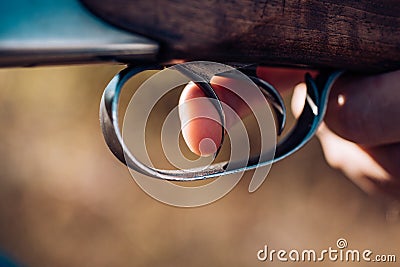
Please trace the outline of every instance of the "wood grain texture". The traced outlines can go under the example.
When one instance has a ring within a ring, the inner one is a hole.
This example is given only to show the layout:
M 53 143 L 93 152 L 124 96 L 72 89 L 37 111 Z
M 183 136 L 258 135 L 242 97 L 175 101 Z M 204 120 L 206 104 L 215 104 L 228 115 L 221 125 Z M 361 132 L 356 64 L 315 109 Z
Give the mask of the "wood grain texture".
M 329 0 L 302 0 L 298 1 L 282 0 L 253 1 L 247 0 L 219 1 L 191 1 L 177 0 L 173 1 L 147 0 L 132 1 L 128 0 L 82 0 L 87 7 L 99 16 L 118 26 L 154 39 L 162 45 L 160 60 L 178 59 L 193 60 L 208 60 L 224 62 L 246 62 L 291 65 L 304 65 L 318 68 L 325 67 L 347 69 L 356 71 L 377 72 L 400 69 L 400 2 L 396 0 L 385 0 L 381 1 L 365 0 L 360 1 L 352 0 L 341 1 Z

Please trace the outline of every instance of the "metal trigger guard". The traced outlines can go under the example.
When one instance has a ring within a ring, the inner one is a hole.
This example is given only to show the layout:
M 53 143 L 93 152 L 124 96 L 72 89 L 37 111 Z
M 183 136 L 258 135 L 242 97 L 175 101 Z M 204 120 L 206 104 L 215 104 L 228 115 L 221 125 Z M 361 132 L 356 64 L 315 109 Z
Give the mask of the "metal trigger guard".
M 318 75 L 315 80 L 307 73 L 305 79 L 307 87 L 307 95 L 302 113 L 298 119 L 296 124 L 288 135 L 277 144 L 274 157 L 273 159 L 259 163 L 260 156 L 254 157 L 249 159 L 246 166 L 226 171 L 227 161 L 213 164 L 204 169 L 205 167 L 180 170 L 174 170 L 158 169 L 145 165 L 136 158 L 129 150 L 123 140 L 118 121 L 118 107 L 120 94 L 124 85 L 130 78 L 143 71 L 150 70 L 162 70 L 162 66 L 146 66 L 144 67 L 128 67 L 116 75 L 106 87 L 101 100 L 100 107 L 100 123 L 105 140 L 109 148 L 116 157 L 124 164 L 130 168 L 142 174 L 159 179 L 173 181 L 189 181 L 202 180 L 249 170 L 268 165 L 281 160 L 297 151 L 307 143 L 314 135 L 323 119 L 326 110 L 329 92 L 336 79 L 343 73 L 342 71 L 324 72 Z M 273 86 L 256 76 L 255 69 L 243 67 L 238 69 L 249 77 L 263 92 L 267 99 L 272 102 L 272 107 L 276 113 L 277 123 L 277 133 L 281 133 L 285 124 L 286 114 L 285 108 L 281 96 Z M 221 105 L 216 94 L 209 84 L 201 82 L 197 84 L 205 93 L 209 97 L 216 99 L 219 104 L 215 105 L 221 118 L 223 126 L 225 121 Z M 179 69 L 186 75 L 194 75 L 189 77 L 199 78 L 195 73 L 186 73 L 185 70 Z

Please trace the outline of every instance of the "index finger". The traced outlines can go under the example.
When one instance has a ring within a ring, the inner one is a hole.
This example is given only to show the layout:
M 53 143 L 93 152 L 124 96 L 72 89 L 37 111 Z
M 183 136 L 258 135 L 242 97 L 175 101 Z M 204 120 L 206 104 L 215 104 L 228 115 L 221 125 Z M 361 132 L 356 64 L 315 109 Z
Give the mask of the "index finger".
M 188 101 L 200 97 L 205 97 L 205 95 L 199 87 L 192 82 L 186 86 L 181 95 L 180 103 L 188 103 L 179 109 L 181 119 L 183 136 L 186 143 L 192 152 L 198 155 L 209 155 L 215 152 L 221 144 L 221 124 L 216 120 L 209 119 L 214 117 L 218 117 L 214 104 L 207 105 L 203 102 Z M 225 113 L 227 122 L 226 127 L 228 129 L 237 122 L 238 118 L 243 118 L 251 114 L 251 112 L 247 105 L 257 106 L 266 104 L 265 99 L 253 98 L 249 97 L 250 103 L 246 103 L 237 95 L 228 89 L 230 83 L 234 83 L 234 80 L 227 81 L 226 78 L 219 78 L 225 81 L 219 83 L 227 86 L 227 88 L 212 83 L 212 86 L 221 101 L 230 107 L 239 116 L 233 116 L 229 113 Z M 257 76 L 269 82 L 282 92 L 292 89 L 294 85 L 304 80 L 304 76 L 307 71 L 299 69 L 290 69 L 263 67 L 257 67 Z M 209 116 L 193 119 L 192 118 L 200 109 L 204 112 L 208 112 Z M 216 82 L 217 76 L 211 82 Z

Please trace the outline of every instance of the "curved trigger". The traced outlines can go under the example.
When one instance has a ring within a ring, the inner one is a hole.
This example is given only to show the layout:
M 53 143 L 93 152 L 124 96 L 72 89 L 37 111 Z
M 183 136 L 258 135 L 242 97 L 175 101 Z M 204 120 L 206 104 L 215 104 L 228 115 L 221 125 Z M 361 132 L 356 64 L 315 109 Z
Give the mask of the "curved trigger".
M 276 117 L 277 123 L 277 134 L 280 136 L 285 126 L 286 120 L 286 108 L 283 100 L 279 92 L 269 83 L 265 81 L 260 78 L 253 76 L 248 76 L 261 90 L 264 95 L 267 99 L 274 111 Z

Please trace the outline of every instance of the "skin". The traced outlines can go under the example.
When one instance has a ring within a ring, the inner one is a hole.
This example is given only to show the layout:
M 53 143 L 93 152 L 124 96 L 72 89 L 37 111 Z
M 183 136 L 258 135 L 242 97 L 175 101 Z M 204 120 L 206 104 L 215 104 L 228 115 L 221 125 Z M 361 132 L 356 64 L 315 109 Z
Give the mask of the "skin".
M 221 127 L 216 110 L 211 103 L 208 104 L 203 101 L 189 101 L 197 98 L 201 98 L 206 96 L 199 87 L 193 83 L 189 83 L 182 92 L 179 104 L 188 103 L 178 110 L 181 118 L 183 136 L 190 150 L 196 154 L 206 156 L 215 153 L 217 149 L 221 144 Z M 249 108 L 241 98 L 231 91 L 226 89 L 234 86 L 238 87 L 232 79 L 217 77 L 211 79 L 211 84 L 219 99 L 233 109 L 237 114 L 242 119 L 252 113 Z M 278 68 L 271 69 L 259 68 L 256 74 L 273 85 L 278 84 L 282 91 L 289 91 L 293 85 L 304 80 L 305 70 L 291 70 L 290 75 L 284 69 Z M 237 117 L 230 116 L 228 110 L 224 109 L 227 130 L 236 123 Z M 265 99 L 253 98 L 247 94 L 250 98 L 251 106 L 265 105 Z M 201 114 L 204 118 L 195 118 L 197 114 Z M 250 90 L 253 88 L 242 88 Z M 195 119 L 190 121 L 190 117 Z M 211 145 L 209 141 L 213 141 Z M 243 85 L 248 87 L 248 84 Z
M 335 84 L 330 94 L 326 117 L 317 133 L 327 162 L 333 167 L 339 169 L 363 190 L 369 193 L 394 197 L 400 200 L 400 71 L 370 76 L 363 76 L 347 75 L 340 78 Z M 185 140 L 191 150 L 198 155 L 208 155 L 214 153 L 220 144 L 221 126 L 215 121 L 211 122 L 202 118 L 188 122 L 182 129 Z M 276 68 L 259 68 L 257 72 L 258 76 L 269 82 L 283 93 L 292 89 L 293 85 L 297 84 L 304 80 L 304 70 L 291 70 Z M 214 85 L 219 98 L 230 107 L 242 118 L 249 114 L 248 107 L 227 89 Z M 293 114 L 300 115 L 305 95 L 305 84 L 299 84 L 295 88 L 292 104 Z M 202 92 L 195 84 L 190 84 L 184 90 L 181 96 L 180 103 L 185 103 L 189 100 L 198 97 L 205 97 Z M 179 113 L 186 113 L 190 118 L 190 109 L 195 110 L 205 109 L 204 105 L 198 105 L 194 103 Z M 227 128 L 231 127 L 235 123 L 235 119 L 228 118 L 229 114 L 227 114 Z

